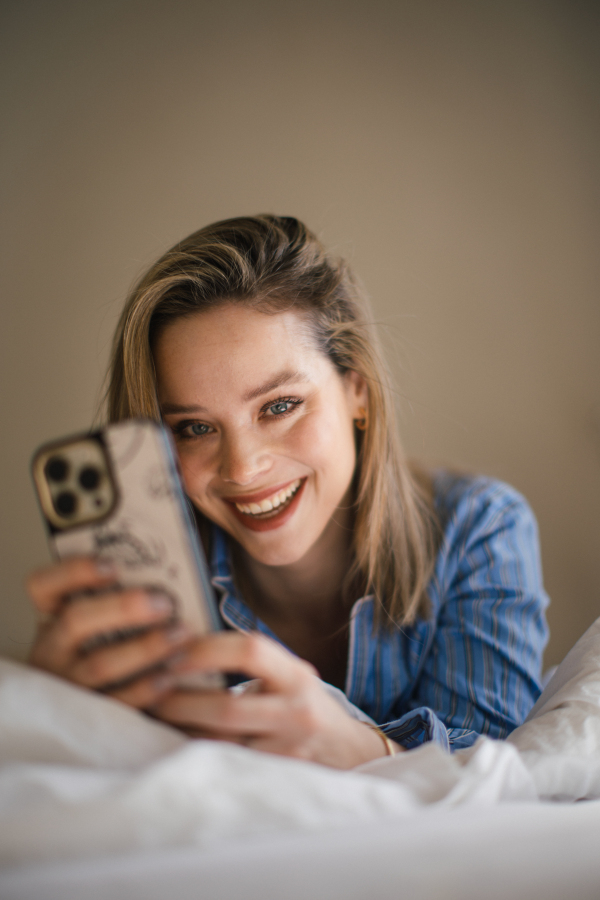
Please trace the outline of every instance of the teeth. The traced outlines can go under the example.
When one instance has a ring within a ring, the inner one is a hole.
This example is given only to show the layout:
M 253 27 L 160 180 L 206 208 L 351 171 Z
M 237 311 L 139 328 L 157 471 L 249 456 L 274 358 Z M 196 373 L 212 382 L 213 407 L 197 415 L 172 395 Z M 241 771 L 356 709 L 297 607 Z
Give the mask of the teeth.
M 243 504 L 237 503 L 235 504 L 238 510 L 244 514 L 257 515 L 271 511 L 277 508 L 293 496 L 301 484 L 301 479 L 297 479 L 287 488 L 282 490 L 258 503 Z

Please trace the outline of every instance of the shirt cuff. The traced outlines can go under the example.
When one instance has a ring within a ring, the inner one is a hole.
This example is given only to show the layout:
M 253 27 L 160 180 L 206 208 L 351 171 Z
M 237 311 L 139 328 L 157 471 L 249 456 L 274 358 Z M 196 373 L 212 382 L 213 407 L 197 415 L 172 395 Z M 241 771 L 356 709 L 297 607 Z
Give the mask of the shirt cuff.
M 398 719 L 380 726 L 381 730 L 389 737 L 407 749 L 412 749 L 432 740 L 445 750 L 450 752 L 450 742 L 447 728 L 429 707 L 421 707 L 407 713 Z

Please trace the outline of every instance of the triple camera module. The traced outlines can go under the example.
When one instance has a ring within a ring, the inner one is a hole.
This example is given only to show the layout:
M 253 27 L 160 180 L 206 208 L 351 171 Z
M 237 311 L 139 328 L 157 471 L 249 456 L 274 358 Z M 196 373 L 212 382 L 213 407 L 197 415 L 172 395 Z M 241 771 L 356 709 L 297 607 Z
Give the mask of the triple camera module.
M 48 447 L 39 452 L 33 463 L 33 472 L 39 491 L 44 513 L 55 528 L 64 529 L 84 524 L 101 519 L 112 510 L 116 497 L 116 490 L 102 442 L 90 437 Z
M 70 474 L 70 466 L 68 461 L 60 456 L 53 456 L 47 462 L 44 469 L 47 480 L 63 486 Z M 67 517 L 72 515 L 76 512 L 78 504 L 78 497 L 74 490 L 62 490 L 52 497 L 54 508 L 59 515 Z M 95 491 L 100 483 L 103 474 L 97 467 L 90 465 L 84 465 L 76 475 L 76 480 L 79 486 L 86 492 Z M 94 502 L 96 507 L 101 507 L 105 500 L 100 496 L 96 496 Z

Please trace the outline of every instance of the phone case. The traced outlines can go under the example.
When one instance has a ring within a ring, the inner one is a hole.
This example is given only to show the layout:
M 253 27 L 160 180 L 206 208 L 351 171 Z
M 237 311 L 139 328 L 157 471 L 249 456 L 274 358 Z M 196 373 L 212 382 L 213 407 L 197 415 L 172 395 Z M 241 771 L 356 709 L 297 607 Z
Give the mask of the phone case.
M 149 420 L 127 420 L 98 431 L 44 444 L 34 455 L 32 472 L 43 516 L 48 529 L 51 550 L 58 559 L 76 555 L 88 555 L 112 561 L 122 587 L 141 586 L 164 592 L 172 598 L 175 617 L 199 635 L 221 628 L 208 569 L 188 504 L 180 483 L 170 437 L 163 427 Z M 187 680 L 190 686 L 215 686 L 219 678 L 199 676 Z

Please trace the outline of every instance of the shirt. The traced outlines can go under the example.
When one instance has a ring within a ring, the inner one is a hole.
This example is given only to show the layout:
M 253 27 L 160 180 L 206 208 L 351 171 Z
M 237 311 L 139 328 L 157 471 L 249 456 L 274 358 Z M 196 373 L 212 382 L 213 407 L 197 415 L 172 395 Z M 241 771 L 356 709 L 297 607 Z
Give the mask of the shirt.
M 513 488 L 497 480 L 438 471 L 434 475 L 434 499 L 443 534 L 428 589 L 431 614 L 409 626 L 373 629 L 374 601 L 370 595 L 357 600 L 351 610 L 347 672 L 344 692 L 349 701 L 370 716 L 390 738 L 409 749 L 432 739 L 448 750 L 470 746 L 480 734 L 502 739 L 524 720 L 540 693 L 542 653 L 549 634 L 544 613 L 549 601 L 542 584 L 537 522 L 525 499 Z M 220 613 L 227 626 L 243 631 L 257 630 L 282 643 L 272 631 L 256 617 L 236 591 L 232 577 L 227 535 L 215 525 L 211 564 L 213 586 L 221 593 Z

